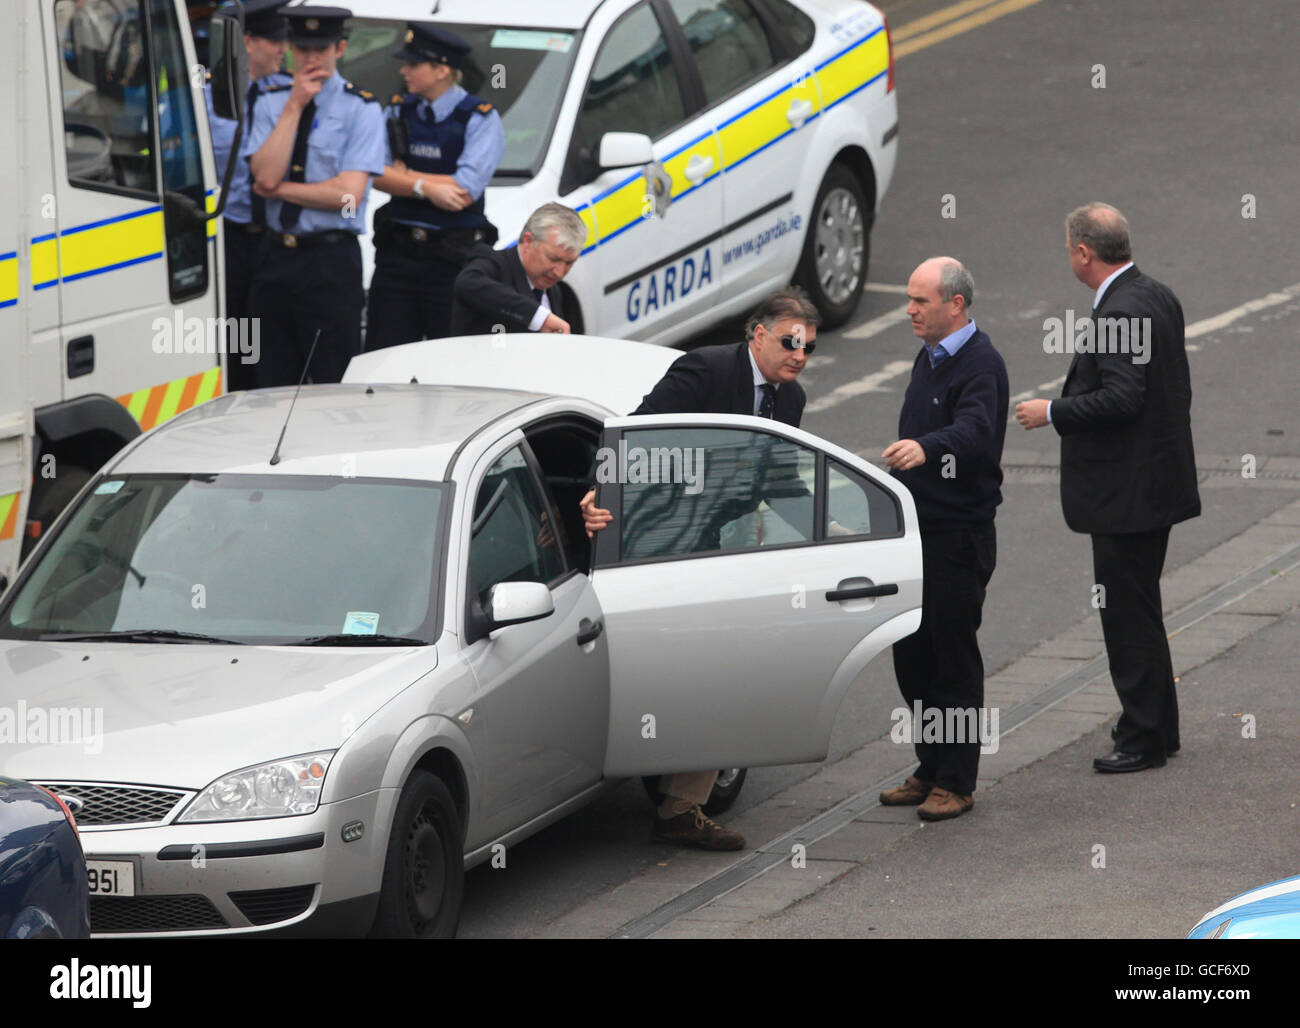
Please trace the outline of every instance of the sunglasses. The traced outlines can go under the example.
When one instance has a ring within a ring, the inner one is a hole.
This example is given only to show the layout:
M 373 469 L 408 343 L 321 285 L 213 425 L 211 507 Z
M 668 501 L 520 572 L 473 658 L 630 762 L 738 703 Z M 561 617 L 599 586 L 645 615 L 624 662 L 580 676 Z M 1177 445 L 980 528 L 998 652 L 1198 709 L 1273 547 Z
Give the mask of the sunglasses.
M 793 351 L 794 350 L 802 349 L 806 356 L 810 356 L 814 353 L 816 346 L 816 342 L 806 342 L 793 335 L 785 335 L 778 338 L 785 349 Z

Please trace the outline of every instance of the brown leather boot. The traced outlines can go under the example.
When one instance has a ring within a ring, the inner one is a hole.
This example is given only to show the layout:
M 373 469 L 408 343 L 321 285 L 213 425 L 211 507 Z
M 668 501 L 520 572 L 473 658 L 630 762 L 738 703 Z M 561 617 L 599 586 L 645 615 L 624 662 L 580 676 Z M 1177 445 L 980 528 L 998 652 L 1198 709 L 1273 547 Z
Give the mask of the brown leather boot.
M 879 795 L 879 802 L 884 805 L 916 805 L 924 802 L 934 785 L 909 775 L 902 785 L 882 791 Z
M 974 804 L 973 795 L 961 795 L 935 785 L 926 800 L 918 809 L 918 817 L 924 820 L 933 821 L 958 817 L 971 809 Z
M 688 845 L 708 850 L 739 850 L 745 848 L 744 836 L 719 826 L 705 815 L 700 806 L 696 805 L 683 813 L 670 818 L 656 818 L 651 840 Z

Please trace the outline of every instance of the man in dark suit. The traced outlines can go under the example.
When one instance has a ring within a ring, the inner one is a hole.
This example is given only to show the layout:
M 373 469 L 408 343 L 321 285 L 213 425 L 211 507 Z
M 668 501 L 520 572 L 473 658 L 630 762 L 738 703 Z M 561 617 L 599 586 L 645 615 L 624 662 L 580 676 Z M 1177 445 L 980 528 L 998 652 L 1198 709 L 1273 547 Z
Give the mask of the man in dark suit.
M 586 241 L 587 229 L 577 212 L 557 203 L 548 203 L 535 210 L 524 225 L 517 246 L 498 251 L 480 244 L 456 278 L 449 334 L 453 336 L 529 331 L 568 334 L 572 329 L 563 316 L 562 292 L 558 285 L 576 261 Z
M 1095 203 L 1074 210 L 1066 220 L 1068 254 L 1075 277 L 1095 291 L 1091 331 L 1078 341 L 1060 400 L 1027 400 L 1016 407 L 1016 418 L 1027 430 L 1051 423 L 1061 437 L 1061 501 L 1067 524 L 1074 531 L 1091 533 L 1097 598 L 1112 678 L 1123 708 L 1113 732 L 1114 752 L 1093 762 L 1097 772 L 1119 773 L 1161 767 L 1180 747 L 1177 702 L 1159 585 L 1171 526 L 1201 513 L 1190 423 L 1191 390 L 1181 305 L 1169 288 L 1139 271 L 1132 261 L 1128 225 L 1122 213 L 1107 204 Z
M 770 418 L 798 427 L 807 397 L 797 380 L 815 346 L 816 330 L 822 317 L 801 288 L 790 287 L 769 295 L 747 321 L 745 342 L 700 348 L 681 355 L 639 405 L 632 415 L 679 413 L 740 414 Z M 713 823 L 700 809 L 712 791 L 717 774 L 715 770 L 666 776 L 661 781 L 663 796 L 652 838 L 715 850 L 737 850 L 744 847 L 743 836 Z M 588 536 L 606 527 L 613 518 L 609 510 L 595 507 L 595 488 L 581 500 Z

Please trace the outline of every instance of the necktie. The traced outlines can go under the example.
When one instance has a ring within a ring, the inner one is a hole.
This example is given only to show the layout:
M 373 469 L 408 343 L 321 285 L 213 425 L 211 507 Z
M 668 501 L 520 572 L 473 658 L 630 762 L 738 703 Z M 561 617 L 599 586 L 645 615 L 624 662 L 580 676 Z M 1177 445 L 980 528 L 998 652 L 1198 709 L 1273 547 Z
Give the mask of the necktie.
M 533 288 L 532 292 L 539 305 L 541 304 L 543 296 L 543 291 L 537 288 Z
M 760 386 L 763 395 L 759 407 L 758 416 L 770 419 L 774 419 L 774 412 L 776 393 L 776 386 L 770 383 L 765 383 Z
M 316 113 L 316 105 L 313 99 L 301 112 L 291 159 L 291 166 L 288 181 L 301 183 L 305 181 L 305 164 L 307 156 L 308 139 Z M 282 203 L 280 214 L 281 229 L 290 233 L 297 224 L 302 209 L 300 205 L 286 201 Z

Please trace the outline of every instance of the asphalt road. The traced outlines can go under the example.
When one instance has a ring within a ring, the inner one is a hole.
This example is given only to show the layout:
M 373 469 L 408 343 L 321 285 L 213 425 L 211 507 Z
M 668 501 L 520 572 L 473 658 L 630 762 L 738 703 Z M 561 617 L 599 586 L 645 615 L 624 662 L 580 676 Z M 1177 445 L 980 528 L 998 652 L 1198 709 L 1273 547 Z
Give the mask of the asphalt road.
M 902 129 L 900 161 L 873 232 L 870 282 L 896 288 L 925 257 L 947 253 L 964 261 L 976 277 L 975 318 L 1007 359 L 1013 395 L 1064 376 L 1069 357 L 1044 353 L 1042 319 L 1090 308 L 1090 292 L 1071 276 L 1064 252 L 1063 215 L 1087 200 L 1104 199 L 1128 214 L 1138 266 L 1176 290 L 1190 326 L 1265 297 L 1272 301 L 1192 340 L 1193 424 L 1200 462 L 1239 468 L 1242 455 L 1299 457 L 1293 328 L 1300 296 L 1273 296 L 1300 282 L 1290 251 L 1299 212 L 1293 183 L 1300 152 L 1294 128 L 1293 5 L 1289 0 L 1260 0 L 1249 7 L 1195 0 L 1045 0 L 899 58 L 897 76 Z M 664 850 L 647 842 L 652 809 L 636 783 L 631 783 L 510 851 L 506 870 L 480 867 L 469 874 L 462 936 L 524 935 L 663 858 Z M 981 643 L 989 673 L 1089 613 L 1089 542 L 1064 528 L 1055 477 L 1010 471 L 998 520 L 999 561 L 986 604 Z M 1196 760 L 1182 762 L 1177 793 L 1161 785 L 1139 805 L 1131 788 L 1121 818 L 1152 821 L 1140 858 L 1152 862 L 1173 845 L 1188 876 L 1179 915 L 1200 913 L 1267 875 L 1294 846 L 1295 812 L 1281 810 L 1247 841 L 1259 859 L 1233 858 L 1232 841 L 1214 830 L 1217 806 L 1227 813 L 1235 795 L 1215 784 L 1230 764 L 1223 758 Z M 991 883 L 1018 849 L 992 839 L 1039 836 L 1055 818 L 1074 815 L 1079 785 L 1093 786 L 1086 762 L 1108 747 L 1095 737 L 1063 750 L 1052 773 L 1020 773 L 1015 795 L 1025 806 L 959 822 L 937 855 L 978 883 Z M 1048 897 L 1075 880 L 1044 871 L 1039 878 L 1010 881 L 935 917 L 892 918 L 862 890 L 853 910 L 872 914 L 886 933 L 924 936 L 1126 934 L 1124 922 L 1106 914 L 1052 924 Z M 899 293 L 868 290 L 851 325 L 823 337 L 804 379 L 811 399 L 915 357 L 918 344 L 905 321 L 868 338 L 849 338 L 852 330 L 903 306 Z M 1244 480 L 1202 490 L 1203 516 L 1173 531 L 1167 567 L 1172 571 L 1295 498 L 1293 489 L 1261 489 Z M 867 392 L 806 416 L 803 427 L 874 459 L 894 437 L 905 377 L 899 374 Z M 1193 704 L 1214 704 L 1216 682 L 1245 674 L 1259 678 L 1259 701 L 1294 714 L 1281 682 L 1295 679 L 1295 620 L 1201 671 Z M 887 732 L 897 693 L 889 660 L 882 656 L 854 684 L 836 721 L 832 760 Z M 853 935 L 862 918 L 834 917 L 815 898 L 772 925 L 770 934 Z M 1010 423 L 1007 464 L 1053 463 L 1058 439 L 1049 429 L 1027 434 Z M 757 803 L 815 770 L 803 766 L 752 770 L 739 807 Z M 883 3 L 895 31 L 945 6 L 924 0 Z M 1143 881 L 1113 878 L 1110 912 L 1142 898 Z M 1084 834 L 1106 835 L 1109 801 L 1098 793 Z M 942 901 L 911 880 L 892 895 L 911 904 Z M 1286 775 L 1286 761 L 1261 745 L 1270 774 Z M 906 842 L 917 860 L 934 837 L 926 831 Z M 1034 921 L 1024 921 L 1024 895 L 1039 897 Z M 1254 198 L 1255 218 L 1242 217 L 1246 194 Z M 956 217 L 943 217 L 946 198 L 955 200 Z M 1102 65 L 1106 88 L 1093 87 Z

